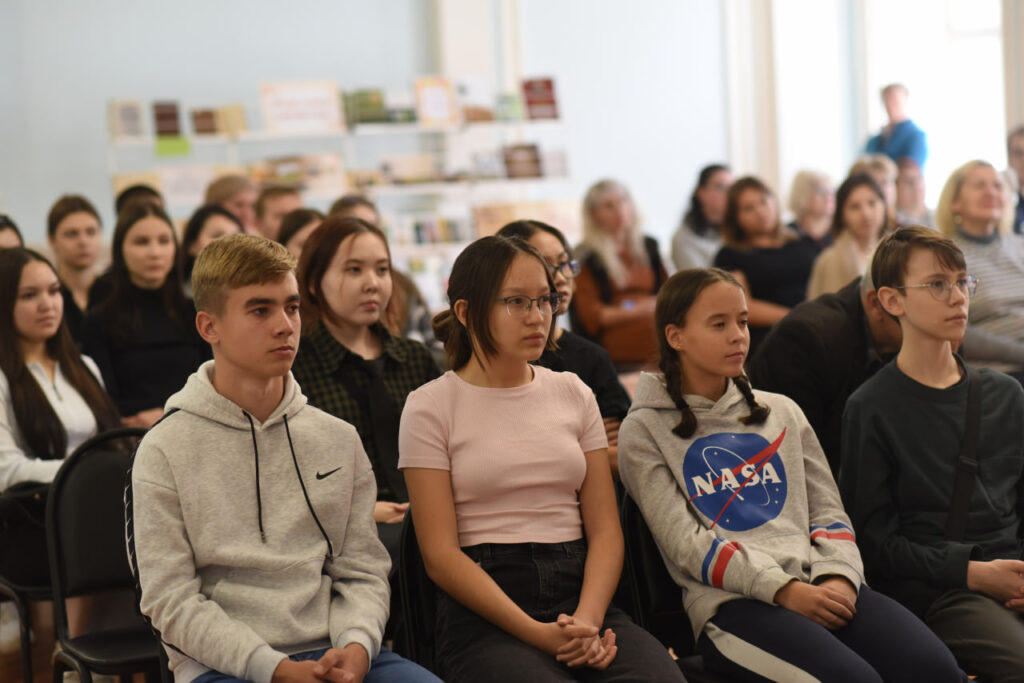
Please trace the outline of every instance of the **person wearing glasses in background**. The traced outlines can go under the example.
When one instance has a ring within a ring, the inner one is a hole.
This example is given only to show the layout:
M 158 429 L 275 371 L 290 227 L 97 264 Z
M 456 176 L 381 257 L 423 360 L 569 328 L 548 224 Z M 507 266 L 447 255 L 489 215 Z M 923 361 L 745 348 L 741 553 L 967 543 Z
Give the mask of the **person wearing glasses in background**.
M 965 164 L 953 172 L 943 187 L 935 214 L 938 229 L 955 241 L 964 254 L 968 269 L 984 285 L 971 303 L 970 315 L 961 353 L 967 362 L 1008 372 L 1020 381 L 1024 379 L 1024 256 L 1024 236 L 1012 233 L 1013 210 L 1008 206 L 1002 176 L 988 162 L 975 160 Z
M 968 273 L 963 253 L 952 239 L 919 225 L 896 230 L 877 247 L 871 273 L 883 308 L 900 322 L 903 338 L 900 353 L 850 397 L 844 414 L 840 490 L 852 521 L 870 585 L 903 603 L 923 620 L 951 650 L 965 670 L 987 681 L 1024 681 L 1024 565 L 1019 537 L 1024 501 L 1024 389 L 1012 379 L 992 369 L 969 370 L 953 349 L 963 337 L 978 281 Z M 969 428 L 969 395 L 978 395 L 976 428 Z M 965 475 L 960 469 L 963 458 L 975 459 L 976 470 Z M 965 483 L 966 498 L 953 493 Z
M 603 421 L 609 444 L 608 453 L 613 475 L 617 478 L 617 455 L 618 429 L 631 404 L 629 395 L 622 385 L 606 350 L 581 336 L 556 325 L 552 336 L 558 348 L 545 348 L 537 364 L 552 370 L 574 372 L 594 392 Z M 562 298 L 554 313 L 556 317 L 567 312 L 575 289 L 575 278 L 580 270 L 580 263 L 573 258 L 571 249 L 564 235 L 556 228 L 540 221 L 522 220 L 507 224 L 497 232 L 498 236 L 521 239 L 529 243 L 539 251 L 547 263 L 556 289 Z

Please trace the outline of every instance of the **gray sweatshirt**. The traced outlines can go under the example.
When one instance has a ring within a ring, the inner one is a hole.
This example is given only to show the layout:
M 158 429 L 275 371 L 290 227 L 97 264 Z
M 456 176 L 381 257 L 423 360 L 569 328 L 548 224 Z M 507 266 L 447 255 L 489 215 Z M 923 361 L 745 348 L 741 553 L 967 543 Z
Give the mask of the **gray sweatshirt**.
M 683 603 L 697 637 L 721 604 L 733 599 L 750 598 L 773 604 L 776 592 L 794 578 L 808 583 L 832 575 L 846 577 L 857 589 L 863 583 L 863 567 L 849 520 L 842 507 L 837 488 L 818 441 L 798 406 L 785 396 L 755 391 L 756 398 L 772 408 L 766 423 L 748 426 L 739 421 L 751 411 L 734 383 L 716 403 L 699 396 L 685 396 L 698 421 L 694 436 L 684 440 L 670 431 L 679 423 L 680 413 L 667 392 L 662 374 L 641 374 L 632 408 L 621 426 L 619 436 L 619 472 L 626 489 L 639 506 L 674 580 L 683 588 Z
M 309 405 L 289 373 L 282 402 L 262 424 L 215 390 L 209 378 L 215 363 L 210 360 L 189 378 L 184 388 L 169 398 L 166 410 L 179 409 L 150 430 L 137 448 L 127 497 L 129 554 L 134 551 L 141 593 L 141 610 L 163 635 L 176 681 L 189 681 L 210 669 L 260 683 L 269 682 L 277 665 L 287 654 L 359 642 L 372 659 L 377 655 L 388 613 L 388 554 L 378 539 L 372 513 L 378 488 L 354 427 Z

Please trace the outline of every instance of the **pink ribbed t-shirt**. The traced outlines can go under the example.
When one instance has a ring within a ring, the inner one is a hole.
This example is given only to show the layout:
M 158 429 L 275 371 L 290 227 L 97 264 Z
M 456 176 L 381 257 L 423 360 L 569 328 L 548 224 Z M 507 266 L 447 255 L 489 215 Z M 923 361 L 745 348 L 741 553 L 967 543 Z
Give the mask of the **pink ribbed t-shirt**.
M 596 400 L 591 390 L 572 372 L 557 373 L 535 365 L 533 381 L 523 386 L 508 388 L 479 387 L 463 380 L 451 371 L 409 394 L 402 414 L 399 438 L 399 468 L 424 468 L 450 471 L 460 546 L 469 546 L 481 543 L 564 542 L 583 537 L 578 494 L 587 471 L 584 453 L 607 447 L 607 440 Z

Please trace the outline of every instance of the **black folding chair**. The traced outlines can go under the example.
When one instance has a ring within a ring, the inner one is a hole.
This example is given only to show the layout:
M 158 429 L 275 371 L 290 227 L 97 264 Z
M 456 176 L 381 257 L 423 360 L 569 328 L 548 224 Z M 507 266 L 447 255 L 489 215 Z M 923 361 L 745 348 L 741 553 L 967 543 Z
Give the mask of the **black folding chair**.
M 13 602 L 16 609 L 19 621 L 23 682 L 32 683 L 33 679 L 33 669 L 31 644 L 32 628 L 30 602 L 50 600 L 52 596 L 52 588 L 48 581 L 45 585 L 25 585 L 8 580 L 0 575 L 0 596 L 8 599 Z
M 403 620 L 395 641 L 395 650 L 403 656 L 436 673 L 435 642 L 435 627 L 437 587 L 427 574 L 416 536 L 411 512 L 407 512 L 403 523 L 399 556 L 398 581 Z
M 678 663 L 688 681 L 696 683 L 726 683 L 729 679 L 705 671 L 701 656 L 696 652 L 696 644 L 688 617 L 683 607 L 681 589 L 668 572 L 656 543 L 637 505 L 628 495 L 624 495 L 621 504 L 621 519 L 625 543 L 625 560 L 632 585 L 633 601 L 636 613 L 632 615 L 636 623 L 648 631 L 667 647 L 671 647 L 679 658 Z
M 110 442 L 142 436 L 146 431 L 138 428 L 121 428 L 107 432 L 85 442 L 65 460 L 52 485 L 47 506 L 47 535 L 53 591 L 55 631 L 59 648 L 54 657 L 54 683 L 62 683 L 64 670 L 75 669 L 83 683 L 92 683 L 92 672 L 120 676 L 125 682 L 132 673 L 145 672 L 148 681 L 160 680 L 160 645 L 153 632 L 137 613 L 124 616 L 131 623 L 127 626 L 70 637 L 65 599 L 134 588 L 125 542 L 123 496 L 125 480 L 132 454 L 112 449 Z

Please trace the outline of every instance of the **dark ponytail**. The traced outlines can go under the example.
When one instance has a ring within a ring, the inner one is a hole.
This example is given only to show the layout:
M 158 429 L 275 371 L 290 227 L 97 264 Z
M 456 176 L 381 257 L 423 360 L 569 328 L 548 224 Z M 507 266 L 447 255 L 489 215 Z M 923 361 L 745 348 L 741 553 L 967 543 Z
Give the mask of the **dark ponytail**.
M 757 401 L 753 393 L 749 377 L 745 372 L 733 378 L 733 381 L 742 393 L 751 411 L 749 415 L 741 420 L 745 425 L 756 424 L 763 424 L 766 420 L 770 413 L 770 407 Z
M 675 405 L 681 412 L 681 419 L 679 424 L 671 431 L 682 438 L 689 438 L 695 432 L 697 425 L 696 417 L 684 399 L 681 392 L 682 374 L 678 354 L 674 353 L 667 356 L 663 353 L 660 359 L 659 366 L 665 378 L 667 390 Z

